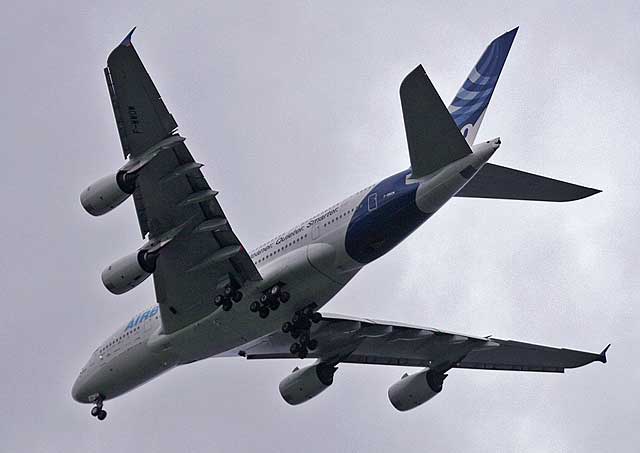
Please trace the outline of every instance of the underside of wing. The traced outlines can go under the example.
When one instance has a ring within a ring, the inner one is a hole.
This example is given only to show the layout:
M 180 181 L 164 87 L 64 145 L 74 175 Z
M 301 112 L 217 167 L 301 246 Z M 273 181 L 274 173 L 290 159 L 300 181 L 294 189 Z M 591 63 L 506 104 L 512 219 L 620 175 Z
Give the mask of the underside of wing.
M 309 357 L 330 363 L 355 363 L 437 368 L 441 369 L 462 368 L 522 371 L 561 372 L 566 369 L 580 367 L 595 361 L 606 362 L 604 353 L 599 354 L 485 337 L 480 337 L 405 324 L 336 315 L 323 315 L 323 320 L 312 328 L 310 336 L 318 341 L 317 349 L 309 353 Z M 249 359 L 296 358 L 289 349 L 293 341 L 289 335 L 277 331 L 237 350 L 231 351 L 225 355 L 243 355 Z
M 195 161 L 184 143 L 184 138 L 177 135 L 177 124 L 165 105 L 133 46 L 130 35 L 110 54 L 105 74 L 120 138 L 127 163 L 119 173 L 136 182 L 133 196 L 142 235 L 155 250 L 153 277 L 164 330 L 167 334 L 192 323 L 216 309 L 212 299 L 228 284 L 238 288 L 245 282 L 260 280 L 260 275 L 248 254 L 232 230 L 228 220 L 217 199 L 218 191 L 211 188 L 200 169 L 203 165 Z

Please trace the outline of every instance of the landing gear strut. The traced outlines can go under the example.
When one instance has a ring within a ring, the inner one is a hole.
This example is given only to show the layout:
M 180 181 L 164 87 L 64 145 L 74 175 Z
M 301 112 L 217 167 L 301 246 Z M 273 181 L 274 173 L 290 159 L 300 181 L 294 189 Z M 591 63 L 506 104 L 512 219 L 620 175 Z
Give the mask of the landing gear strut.
M 283 289 L 284 285 L 283 283 L 278 283 L 262 293 L 258 301 L 252 302 L 249 307 L 251 312 L 257 312 L 262 319 L 267 318 L 270 312 L 279 309 L 280 304 L 284 304 L 290 299 L 290 294 Z
M 321 321 L 322 315 L 314 310 L 318 305 L 312 304 L 295 313 L 291 321 L 284 322 L 282 326 L 282 331 L 291 335 L 294 340 L 298 340 L 291 345 L 290 350 L 291 354 L 296 355 L 301 359 L 307 358 L 308 352 L 316 349 L 318 345 L 318 341 L 310 337 L 310 330 L 312 323 L 317 323 Z
M 222 295 L 217 295 L 214 299 L 214 303 L 217 307 L 221 306 L 224 311 L 228 311 L 232 309 L 233 303 L 237 303 L 241 301 L 243 297 L 243 294 L 236 285 L 231 284 L 227 284 L 224 288 Z
M 102 396 L 98 396 L 95 401 L 95 405 L 91 410 L 91 415 L 95 417 L 100 421 L 104 420 L 107 416 L 107 412 L 103 409 L 103 398 Z

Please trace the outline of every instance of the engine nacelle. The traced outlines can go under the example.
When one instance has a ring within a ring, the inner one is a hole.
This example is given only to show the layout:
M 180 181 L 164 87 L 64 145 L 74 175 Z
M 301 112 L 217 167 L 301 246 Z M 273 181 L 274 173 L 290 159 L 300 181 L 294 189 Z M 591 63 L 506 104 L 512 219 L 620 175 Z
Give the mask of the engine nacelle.
M 157 255 L 152 254 L 142 249 L 116 261 L 109 266 L 102 272 L 101 277 L 104 286 L 112 293 L 118 295 L 122 294 L 136 287 L 150 276 L 155 270 Z
M 105 176 L 89 186 L 81 193 L 80 200 L 83 207 L 88 213 L 94 216 L 100 216 L 109 212 L 124 202 L 135 190 L 135 175 L 123 171 L 119 171 L 112 175 Z
M 335 366 L 323 363 L 319 363 L 300 369 L 296 367 L 290 375 L 286 377 L 280 382 L 279 387 L 281 395 L 286 402 L 291 405 L 297 405 L 307 401 L 316 396 L 329 387 L 333 382 L 333 375 L 337 369 Z
M 415 408 L 431 399 L 438 394 L 442 390 L 443 382 L 447 375 L 435 372 L 427 368 L 420 372 L 410 375 L 405 374 L 401 379 L 390 387 L 388 391 L 389 400 L 396 409 L 400 411 L 406 411 Z

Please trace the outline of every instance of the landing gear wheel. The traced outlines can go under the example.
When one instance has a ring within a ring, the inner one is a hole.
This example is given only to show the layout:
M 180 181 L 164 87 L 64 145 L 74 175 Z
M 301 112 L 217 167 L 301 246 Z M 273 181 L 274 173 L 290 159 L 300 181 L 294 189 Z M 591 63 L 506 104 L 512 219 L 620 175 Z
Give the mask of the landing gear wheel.
M 232 294 L 231 298 L 233 301 L 233 302 L 237 303 L 241 301 L 243 297 L 243 293 L 240 291 L 236 291 Z
M 294 343 L 290 346 L 290 350 L 291 354 L 298 354 L 301 350 L 301 345 L 298 343 Z
M 230 285 L 226 285 L 224 288 L 224 295 L 228 297 L 229 297 L 234 293 L 234 289 Z
M 294 325 L 298 325 L 302 319 L 302 317 L 299 313 L 295 313 L 292 318 L 292 322 Z
M 224 297 L 221 295 L 216 295 L 214 299 L 214 304 L 217 306 L 221 306 L 224 302 Z
M 269 301 L 269 297 L 265 294 L 262 294 L 260 297 L 260 303 L 265 304 Z
M 274 297 L 278 295 L 280 291 L 280 286 L 278 285 L 274 285 L 270 290 L 270 295 Z
M 102 410 L 98 407 L 96 406 L 91 409 L 91 415 L 95 417 L 97 417 L 99 413 Z
M 303 347 L 300 351 L 299 350 L 298 357 L 301 359 L 303 359 L 307 357 L 308 353 L 307 349 Z
M 226 311 L 230 311 L 232 308 L 232 303 L 230 300 L 226 300 L 222 306 L 223 310 Z
M 260 308 L 260 306 L 259 302 L 255 301 L 251 303 L 249 309 L 250 307 L 250 311 L 256 313 L 254 312 L 258 312 Z
M 312 339 L 308 342 L 307 347 L 310 350 L 308 351 L 313 351 L 317 348 L 318 344 L 317 340 L 313 339 Z
M 291 323 L 289 322 L 284 322 L 282 326 L 282 331 L 283 333 L 287 333 L 291 332 L 291 331 L 293 327 Z
M 269 305 L 269 308 L 274 311 L 278 309 L 280 305 L 280 302 L 276 299 L 274 300 L 272 300 Z
M 316 312 L 311 315 L 311 320 L 313 323 L 317 323 L 321 321 L 322 320 L 322 316 L 320 313 Z
M 278 298 L 281 303 L 285 303 L 290 299 L 290 295 L 288 292 L 284 291 L 282 291 L 279 296 Z
M 313 308 L 309 307 L 305 307 L 302 312 L 303 316 L 310 318 L 313 314 Z
M 259 314 L 260 318 L 264 319 L 268 317 L 270 312 L 269 308 L 268 308 L 264 306 L 259 309 Z
M 103 420 L 107 417 L 107 411 L 100 409 L 97 415 L 98 420 L 102 421 Z

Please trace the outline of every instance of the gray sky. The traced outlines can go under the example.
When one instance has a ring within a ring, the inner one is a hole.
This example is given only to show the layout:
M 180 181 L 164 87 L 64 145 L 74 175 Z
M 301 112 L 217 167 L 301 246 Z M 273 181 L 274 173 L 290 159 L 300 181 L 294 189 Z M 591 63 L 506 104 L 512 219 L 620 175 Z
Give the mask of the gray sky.
M 554 3 L 466 2 L 316 2 L 248 3 L 112 1 L 96 3 L 72 1 L 4 4 L 0 30 L 2 159 L 0 202 L 4 209 L 0 267 L 0 359 L 3 365 L 0 399 L 0 451 L 301 451 L 446 451 L 634 451 L 640 441 L 638 344 L 640 340 L 638 301 L 639 211 L 638 119 L 640 111 L 638 3 Z M 455 199 L 392 253 L 369 266 L 325 310 L 402 321 L 458 331 L 595 351 L 613 342 L 608 365 L 595 364 L 560 375 L 453 370 L 442 394 L 418 410 L 398 414 L 387 401 L 387 388 L 407 369 L 342 365 L 331 389 L 305 405 L 289 408 L 277 392 L 278 383 L 298 361 L 247 362 L 241 359 L 209 360 L 178 369 L 108 404 L 109 418 L 100 424 L 69 396 L 74 378 L 96 345 L 131 316 L 155 301 L 151 282 L 121 297 L 111 296 L 98 278 L 104 266 L 141 245 L 132 202 L 97 220 L 84 213 L 77 198 L 86 185 L 121 166 L 122 155 L 102 73 L 108 53 L 135 24 L 134 42 L 196 158 L 207 165 L 203 170 L 240 238 L 249 249 L 367 185 L 409 165 L 397 88 L 401 79 L 421 62 L 448 103 L 490 40 L 517 25 L 521 27 L 477 139 L 501 136 L 504 143 L 492 161 L 605 190 L 586 200 L 564 204 Z

